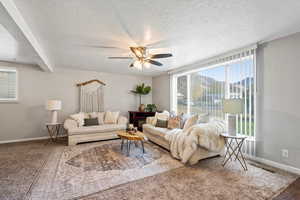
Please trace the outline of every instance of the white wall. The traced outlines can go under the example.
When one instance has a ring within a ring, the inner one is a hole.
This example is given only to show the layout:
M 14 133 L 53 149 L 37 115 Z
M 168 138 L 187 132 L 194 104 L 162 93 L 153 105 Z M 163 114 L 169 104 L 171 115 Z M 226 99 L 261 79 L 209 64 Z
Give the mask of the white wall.
M 18 65 L 19 79 L 19 99 L 18 103 L 0 103 L 0 141 L 39 137 L 48 135 L 45 128 L 45 123 L 49 117 L 49 113 L 45 109 L 45 102 L 49 99 L 61 99 L 63 105 L 62 109 L 59 113 L 60 121 L 62 121 L 70 114 L 77 112 L 79 108 L 79 90 L 74 84 L 92 79 L 98 79 L 106 83 L 104 91 L 105 94 L 104 99 L 105 110 L 120 110 L 122 114 L 127 116 L 128 110 L 137 110 L 138 104 L 138 98 L 128 91 L 134 89 L 136 85 L 143 82 L 148 85 L 152 85 L 152 78 L 141 76 L 119 75 L 114 74 L 89 71 L 67 70 L 65 69 L 57 70 L 53 73 L 48 73 L 40 71 L 37 67 L 23 66 Z M 143 103 L 152 103 L 152 95 L 150 94 L 143 98 Z M 0 66 L 8 66 L 8 64 L 0 63 Z
M 265 158 L 274 161 L 300 168 L 300 105 L 299 107 L 300 97 L 299 87 L 300 85 L 300 59 L 299 55 L 300 49 L 300 33 L 299 33 L 281 39 L 275 40 L 259 46 L 257 55 L 258 79 L 258 115 L 257 119 L 258 123 L 257 140 L 258 138 L 257 156 Z M 289 150 L 289 157 L 284 159 L 281 155 L 281 149 L 285 149 Z
M 152 96 L 152 102 L 157 105 L 159 110 L 170 110 L 170 77 L 167 73 L 166 75 L 156 76 L 158 77 L 153 77 L 152 82 L 153 89 Z
M 265 44 L 259 45 L 257 53 L 257 86 L 258 90 L 257 101 L 257 146 L 256 150 L 257 156 L 263 158 L 277 162 L 300 168 L 300 105 L 300 55 L 300 33 L 298 33 L 284 38 L 272 41 Z M 153 102 L 159 105 L 167 107 L 170 100 L 169 93 L 169 76 L 153 77 Z M 289 158 L 283 158 L 281 155 L 281 149 L 287 149 L 289 152 Z

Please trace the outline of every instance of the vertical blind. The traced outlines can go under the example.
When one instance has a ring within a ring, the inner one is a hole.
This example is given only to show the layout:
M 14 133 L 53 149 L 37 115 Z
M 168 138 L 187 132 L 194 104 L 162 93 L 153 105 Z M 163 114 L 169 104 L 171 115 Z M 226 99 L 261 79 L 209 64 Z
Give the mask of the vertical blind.
M 241 98 L 244 102 L 244 113 L 236 116 L 237 123 L 237 130 L 239 134 L 243 134 L 251 137 L 255 137 L 255 87 L 256 89 L 255 72 L 256 61 L 255 54 L 255 48 L 250 48 L 231 55 L 221 57 L 205 64 L 205 66 L 201 66 L 192 70 L 172 75 L 172 109 L 178 113 L 176 114 L 186 113 L 195 114 L 208 113 L 210 117 L 226 119 L 226 116 L 223 112 L 223 99 L 227 98 Z
M 6 101 L 13 100 L 17 100 L 17 71 L 13 69 L 1 69 L 0 67 L 0 100 L 4 100 Z

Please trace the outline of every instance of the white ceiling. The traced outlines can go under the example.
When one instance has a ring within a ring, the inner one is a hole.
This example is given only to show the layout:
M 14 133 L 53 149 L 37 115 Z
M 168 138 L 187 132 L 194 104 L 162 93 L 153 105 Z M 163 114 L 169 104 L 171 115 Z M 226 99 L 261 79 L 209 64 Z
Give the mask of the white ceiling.
M 55 68 L 62 67 L 119 73 L 134 74 L 156 75 L 165 71 L 185 65 L 228 51 L 253 43 L 286 34 L 300 31 L 300 0 L 191 0 L 187 1 L 179 0 L 113 0 L 109 1 L 101 0 L 73 0 L 69 1 L 55 0 L 42 1 L 38 0 L 14 0 L 17 7 L 34 34 L 42 44 Z M 128 55 L 129 51 L 128 46 L 147 45 L 155 50 L 152 52 L 171 52 L 175 57 L 159 60 L 165 65 L 161 67 L 153 67 L 149 70 L 141 72 L 137 70 L 128 68 L 130 61 L 126 60 L 109 60 L 106 56 L 113 56 Z M 99 45 L 118 46 L 125 50 L 111 49 L 102 49 L 90 47 L 87 45 Z
M 13 62 L 31 64 L 35 64 L 40 61 L 37 55 L 34 51 L 31 45 L 26 39 L 17 25 L 15 24 L 13 20 L 6 11 L 4 7 L 0 4 L 0 61 Z

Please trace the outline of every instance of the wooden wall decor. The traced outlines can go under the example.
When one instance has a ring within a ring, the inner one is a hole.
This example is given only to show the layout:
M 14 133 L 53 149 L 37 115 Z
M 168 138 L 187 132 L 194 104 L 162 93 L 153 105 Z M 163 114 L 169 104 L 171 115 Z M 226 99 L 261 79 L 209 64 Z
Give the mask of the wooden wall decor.
M 84 82 L 76 84 L 76 86 L 81 87 L 79 86 L 84 86 L 91 83 L 96 82 L 100 84 L 105 86 L 106 84 L 103 82 L 97 79 L 92 79 L 94 80 L 91 80 Z
M 79 98 L 80 106 L 80 112 L 100 112 L 104 110 L 104 91 L 103 87 L 107 84 L 99 80 L 95 79 L 88 81 L 76 84 L 77 87 L 79 87 L 80 95 L 80 100 Z

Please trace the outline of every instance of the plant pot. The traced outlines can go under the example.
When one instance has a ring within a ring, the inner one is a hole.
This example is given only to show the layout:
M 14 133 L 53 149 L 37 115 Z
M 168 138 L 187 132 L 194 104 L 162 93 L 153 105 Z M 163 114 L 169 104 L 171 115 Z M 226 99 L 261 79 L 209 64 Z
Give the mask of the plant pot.
M 145 105 L 144 104 L 140 104 L 139 109 L 138 107 L 139 111 L 140 112 L 144 112 L 145 110 Z

